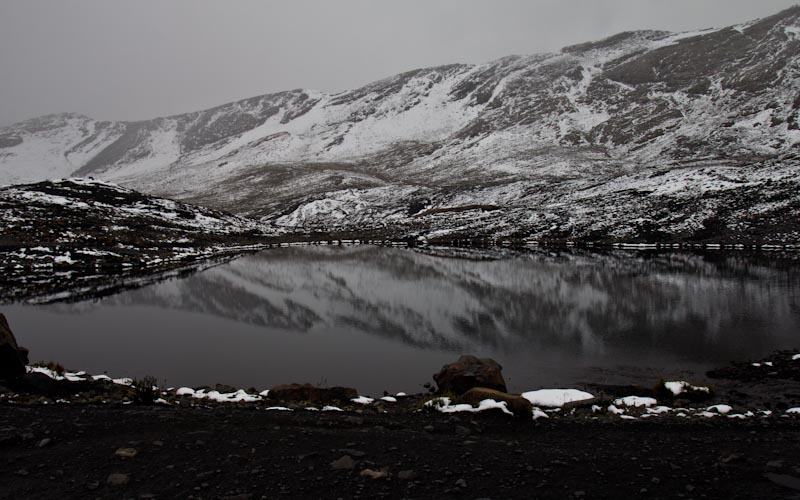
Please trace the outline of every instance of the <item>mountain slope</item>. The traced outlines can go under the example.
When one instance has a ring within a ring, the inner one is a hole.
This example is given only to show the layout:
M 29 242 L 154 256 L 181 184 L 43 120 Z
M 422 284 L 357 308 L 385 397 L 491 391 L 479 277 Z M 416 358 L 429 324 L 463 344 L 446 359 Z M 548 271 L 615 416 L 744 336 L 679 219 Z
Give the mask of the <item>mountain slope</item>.
M 797 239 L 797 228 L 785 226 L 796 214 L 797 147 L 800 142 L 800 6 L 767 18 L 728 28 L 677 34 L 653 31 L 623 33 L 601 41 L 566 47 L 560 53 L 508 57 L 483 65 L 454 65 L 411 71 L 339 95 L 299 90 L 261 96 L 194 113 L 134 123 L 97 122 L 74 115 L 43 117 L 0 130 L 0 182 L 32 181 L 53 175 L 93 175 L 147 192 L 221 208 L 299 230 L 337 230 L 391 226 L 393 232 L 433 235 L 493 235 L 524 238 L 689 239 L 741 237 L 743 221 L 762 236 L 777 233 L 777 240 Z
M 192 265 L 214 256 L 231 255 L 264 247 L 265 227 L 257 222 L 217 211 L 153 197 L 101 181 L 77 178 L 0 188 L 0 281 L 0 302 L 26 297 L 47 300 L 116 287 L 128 279 Z M 115 279 L 109 280 L 110 271 Z

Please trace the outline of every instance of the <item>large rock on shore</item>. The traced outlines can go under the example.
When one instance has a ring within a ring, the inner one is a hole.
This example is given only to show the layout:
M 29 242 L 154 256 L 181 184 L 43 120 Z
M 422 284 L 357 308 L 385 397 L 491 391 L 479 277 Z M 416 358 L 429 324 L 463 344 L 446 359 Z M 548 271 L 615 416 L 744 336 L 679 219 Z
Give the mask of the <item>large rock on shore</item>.
M 298 384 L 281 385 L 274 387 L 269 391 L 268 398 L 281 401 L 323 403 L 346 402 L 359 396 L 357 390 L 353 388 L 339 387 L 322 388 L 316 387 L 310 384 Z
M 28 363 L 28 351 L 18 345 L 5 316 L 0 312 L 0 380 L 14 379 L 23 376 L 26 372 L 26 366 Z
M 489 399 L 499 402 L 505 402 L 508 409 L 516 416 L 528 418 L 532 418 L 532 412 L 533 406 L 528 400 L 519 395 L 514 395 L 487 388 L 477 387 L 469 390 L 460 397 L 459 401 L 474 406 L 478 406 L 480 402 Z
M 502 366 L 491 358 L 482 359 L 469 355 L 462 355 L 456 362 L 445 365 L 439 372 L 433 376 L 438 388 L 439 393 L 451 392 L 457 395 L 463 394 L 475 387 L 493 389 L 505 393 L 507 389 L 502 373 Z

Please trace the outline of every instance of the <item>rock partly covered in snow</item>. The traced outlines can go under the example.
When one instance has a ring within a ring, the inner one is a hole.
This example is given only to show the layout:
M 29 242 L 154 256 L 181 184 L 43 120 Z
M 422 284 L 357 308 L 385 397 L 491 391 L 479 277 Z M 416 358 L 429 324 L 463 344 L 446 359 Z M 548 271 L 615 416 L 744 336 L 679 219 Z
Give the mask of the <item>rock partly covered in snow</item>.
M 451 392 L 458 395 L 462 394 L 475 387 L 491 389 L 505 393 L 507 389 L 505 381 L 502 375 L 502 366 L 493 359 L 482 359 L 469 355 L 463 355 L 455 362 L 446 365 L 433 377 L 441 394 Z

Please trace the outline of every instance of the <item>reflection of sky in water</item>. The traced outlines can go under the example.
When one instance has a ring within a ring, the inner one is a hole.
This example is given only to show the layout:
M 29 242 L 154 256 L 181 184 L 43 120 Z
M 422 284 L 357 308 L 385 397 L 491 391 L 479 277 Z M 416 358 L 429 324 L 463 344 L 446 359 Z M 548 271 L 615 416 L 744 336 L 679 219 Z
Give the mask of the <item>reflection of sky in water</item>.
M 230 383 L 263 387 L 291 381 L 353 385 L 365 391 L 416 390 L 443 364 L 462 352 L 493 357 L 504 365 L 512 386 L 521 389 L 574 380 L 585 367 L 627 365 L 666 369 L 673 367 L 700 369 L 736 358 L 757 357 L 777 348 L 788 348 L 800 343 L 800 267 L 783 269 L 735 255 L 647 254 L 614 253 L 601 255 L 538 253 L 497 260 L 443 258 L 407 250 L 370 247 L 315 247 L 272 250 L 237 260 L 182 279 L 174 279 L 93 302 L 44 306 L 9 306 L 5 310 L 22 344 L 31 348 L 33 359 L 56 359 L 71 367 L 122 375 L 152 374 L 176 384 Z

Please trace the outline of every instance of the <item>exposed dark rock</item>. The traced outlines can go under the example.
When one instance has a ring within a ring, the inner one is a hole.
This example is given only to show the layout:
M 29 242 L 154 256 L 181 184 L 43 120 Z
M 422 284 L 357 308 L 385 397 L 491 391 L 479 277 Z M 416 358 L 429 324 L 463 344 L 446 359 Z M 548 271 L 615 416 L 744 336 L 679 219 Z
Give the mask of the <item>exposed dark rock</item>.
M 505 402 L 509 410 L 517 416 L 521 417 L 532 418 L 532 404 L 526 399 L 520 396 L 481 387 L 476 387 L 469 390 L 458 399 L 462 402 L 477 406 L 482 400 L 491 399 L 500 402 Z
M 0 313 L 0 380 L 11 379 L 17 378 L 25 375 L 28 361 L 28 350 L 18 346 L 16 339 L 11 330 L 4 314 Z
M 339 387 L 322 388 L 314 386 L 310 384 L 298 384 L 281 385 L 271 388 L 267 398 L 281 401 L 321 403 L 346 402 L 359 396 L 357 390 L 353 388 Z
M 502 368 L 500 364 L 490 358 L 480 359 L 471 355 L 463 355 L 456 362 L 445 365 L 433 378 L 437 384 L 439 393 L 451 392 L 458 395 L 463 394 L 476 386 L 504 392 L 508 391 L 502 373 Z

